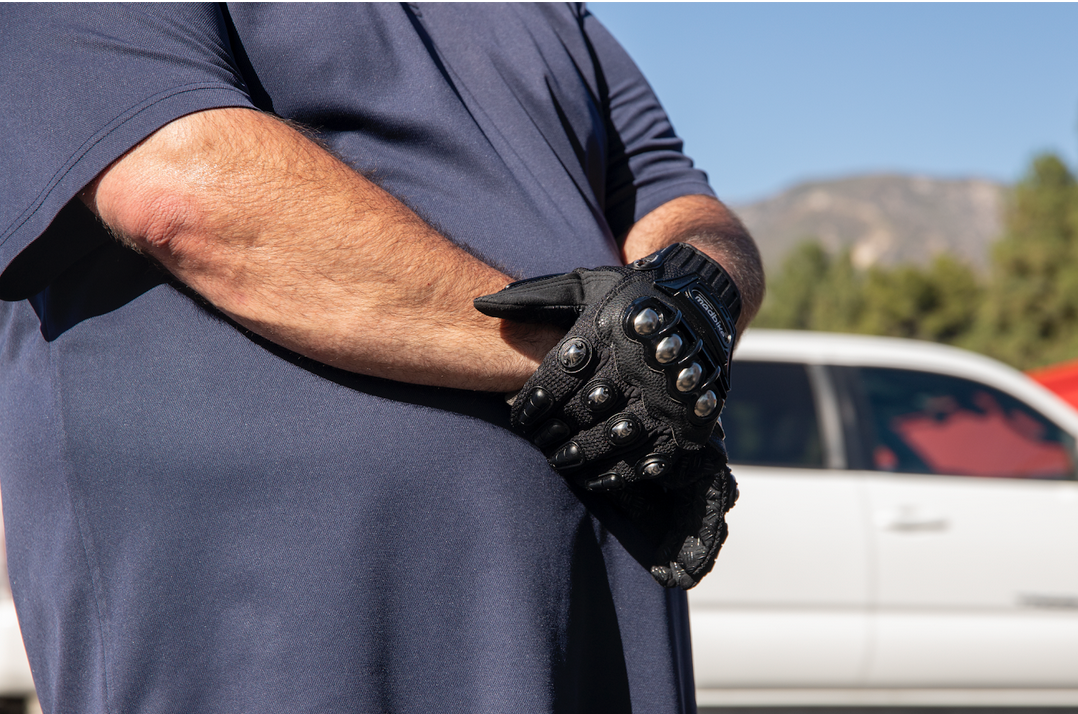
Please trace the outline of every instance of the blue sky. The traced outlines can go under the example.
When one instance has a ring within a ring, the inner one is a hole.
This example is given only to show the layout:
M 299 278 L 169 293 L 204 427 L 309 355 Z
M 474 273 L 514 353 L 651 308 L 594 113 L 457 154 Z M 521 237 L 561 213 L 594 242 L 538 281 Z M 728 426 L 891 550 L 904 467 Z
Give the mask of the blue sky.
M 982 177 L 1010 183 L 1020 178 L 1036 152 L 1055 150 L 1074 168 L 1078 167 L 1078 4 L 948 4 L 589 3 L 589 8 L 629 50 L 663 101 L 690 155 L 707 171 L 719 196 L 734 204 L 764 197 L 804 180 L 878 172 L 899 172 L 941 177 Z

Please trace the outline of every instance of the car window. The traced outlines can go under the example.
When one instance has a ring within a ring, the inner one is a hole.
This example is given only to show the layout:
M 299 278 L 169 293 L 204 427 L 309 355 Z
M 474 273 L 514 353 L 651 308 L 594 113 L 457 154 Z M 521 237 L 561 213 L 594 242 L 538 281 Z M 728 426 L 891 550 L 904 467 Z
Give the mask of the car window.
M 805 365 L 799 364 L 737 361 L 732 368 L 732 386 L 721 417 L 731 462 L 738 464 L 819 468 L 823 466 L 823 451 L 813 395 Z
M 872 419 L 870 455 L 875 470 L 987 477 L 1047 479 L 1073 479 L 1075 474 L 1073 438 L 1038 412 L 1010 395 L 978 382 L 956 377 L 911 370 L 875 368 L 861 368 L 862 384 Z

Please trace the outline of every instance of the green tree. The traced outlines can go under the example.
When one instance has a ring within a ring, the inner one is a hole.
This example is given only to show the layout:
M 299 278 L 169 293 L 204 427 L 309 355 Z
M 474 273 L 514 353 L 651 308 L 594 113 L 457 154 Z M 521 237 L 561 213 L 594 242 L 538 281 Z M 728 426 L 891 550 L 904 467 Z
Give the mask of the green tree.
M 864 275 L 853 266 L 850 250 L 845 249 L 832 258 L 812 310 L 812 329 L 837 332 L 858 332 L 864 309 Z
M 1006 210 L 1004 234 L 993 248 L 991 284 L 977 325 L 967 344 L 1021 368 L 1030 368 L 1078 356 L 1078 186 L 1071 171 L 1057 156 L 1046 154 L 1036 158 L 1027 174 L 1013 190 Z
M 814 329 L 814 306 L 819 299 L 832 263 L 832 258 L 817 241 L 805 241 L 794 247 L 785 259 L 779 272 L 769 283 L 765 299 L 755 323 L 759 326 L 782 329 Z
M 866 272 L 855 269 L 848 249 L 832 257 L 817 241 L 810 240 L 796 246 L 769 285 L 768 295 L 756 324 L 762 327 L 848 332 L 906 337 L 952 342 L 965 335 L 974 323 L 983 290 L 972 270 L 949 256 L 939 256 L 926 271 L 912 265 L 893 268 L 874 267 Z
M 975 273 L 967 266 L 947 254 L 936 257 L 927 269 L 906 265 L 888 269 L 875 266 L 868 271 L 863 288 L 863 308 L 857 331 L 861 333 L 921 339 L 949 343 L 964 338 L 974 325 L 983 291 Z

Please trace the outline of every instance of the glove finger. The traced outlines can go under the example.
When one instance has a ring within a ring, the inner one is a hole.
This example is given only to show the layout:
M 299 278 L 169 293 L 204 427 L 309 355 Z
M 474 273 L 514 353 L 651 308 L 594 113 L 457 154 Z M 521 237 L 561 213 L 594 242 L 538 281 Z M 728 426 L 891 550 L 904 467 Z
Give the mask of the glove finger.
M 669 428 L 650 418 L 640 405 L 631 405 L 628 409 L 616 413 L 600 423 L 573 435 L 569 441 L 548 451 L 550 464 L 558 470 L 571 475 L 589 490 L 613 490 L 639 481 L 664 479 L 673 476 L 680 468 L 680 462 L 683 452 L 673 440 Z
M 702 480 L 710 481 L 714 475 L 724 469 L 727 464 L 727 457 L 720 424 L 715 431 L 709 438 L 704 447 L 696 450 L 684 450 L 679 469 L 673 473 L 665 481 L 666 485 L 672 488 L 681 488 Z
M 609 464 L 602 468 L 589 471 L 574 478 L 587 490 L 597 492 L 623 491 L 635 478 L 635 468 L 623 459 Z M 628 513 L 633 509 L 626 507 L 622 508 Z
M 556 375 L 545 374 L 542 381 L 551 384 L 549 410 L 540 413 L 540 419 L 547 419 L 532 432 L 530 439 L 549 456 L 569 438 L 606 421 L 611 415 L 624 408 L 634 395 L 625 393 L 624 386 L 609 376 L 610 370 L 599 364 L 589 378 L 587 374 L 578 374 L 570 383 Z
M 543 365 L 527 382 L 511 406 L 511 423 L 534 441 L 536 435 L 545 429 L 553 419 L 561 426 L 559 432 L 542 439 L 542 446 L 558 443 L 577 431 L 575 424 L 571 428 L 561 410 L 565 403 L 580 391 L 599 367 L 601 356 L 597 354 L 592 342 L 583 336 L 569 334 L 548 355 Z M 565 428 L 564 438 L 559 438 Z
M 479 311 L 493 317 L 529 322 L 550 322 L 568 327 L 575 323 L 586 306 L 596 302 L 622 279 L 619 273 L 605 269 L 588 270 L 579 268 L 569 273 L 537 277 L 511 283 L 499 292 L 473 299 L 473 304 Z
M 738 499 L 737 485 L 728 468 L 724 468 L 712 478 L 700 481 L 697 485 L 680 491 L 681 504 L 677 526 L 657 552 L 659 562 L 650 569 L 654 579 L 666 587 L 679 587 L 686 589 L 693 587 L 711 570 L 728 533 L 725 515 Z M 685 502 L 685 496 L 692 500 L 691 504 Z
M 562 274 L 538 277 L 512 283 L 499 292 L 475 298 L 473 304 L 476 309 L 489 316 L 525 322 L 547 322 L 570 325 L 575 322 L 586 302 L 586 295 L 579 271 Z

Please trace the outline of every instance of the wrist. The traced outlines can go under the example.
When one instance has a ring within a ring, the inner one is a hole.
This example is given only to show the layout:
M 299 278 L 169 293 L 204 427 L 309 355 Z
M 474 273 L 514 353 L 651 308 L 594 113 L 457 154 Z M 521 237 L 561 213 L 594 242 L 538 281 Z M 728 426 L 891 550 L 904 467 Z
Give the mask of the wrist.
M 548 353 L 559 343 L 566 333 L 565 329 L 548 324 L 526 323 L 502 320 L 501 331 L 501 338 L 514 354 L 507 372 L 503 391 L 518 391 L 538 367 Z

